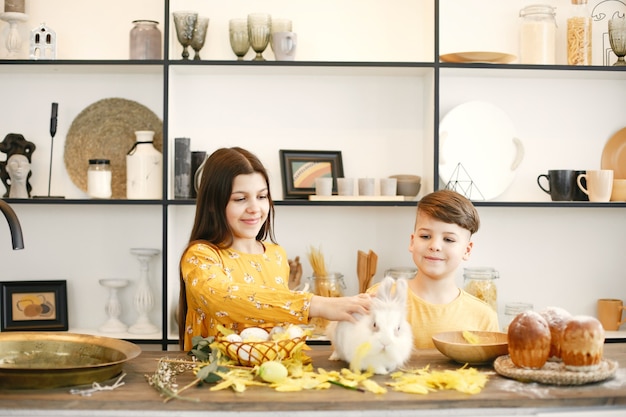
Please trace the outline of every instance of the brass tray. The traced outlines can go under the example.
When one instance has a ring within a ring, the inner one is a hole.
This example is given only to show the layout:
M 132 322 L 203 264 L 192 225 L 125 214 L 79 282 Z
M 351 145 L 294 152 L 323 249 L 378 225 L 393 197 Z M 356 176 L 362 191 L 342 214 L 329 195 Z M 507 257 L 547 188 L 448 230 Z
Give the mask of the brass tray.
M 88 384 L 105 381 L 114 377 L 122 372 L 123 363 L 136 357 L 141 353 L 140 347 L 132 343 L 112 338 L 61 332 L 1 332 L 0 337 L 0 389 L 46 389 Z

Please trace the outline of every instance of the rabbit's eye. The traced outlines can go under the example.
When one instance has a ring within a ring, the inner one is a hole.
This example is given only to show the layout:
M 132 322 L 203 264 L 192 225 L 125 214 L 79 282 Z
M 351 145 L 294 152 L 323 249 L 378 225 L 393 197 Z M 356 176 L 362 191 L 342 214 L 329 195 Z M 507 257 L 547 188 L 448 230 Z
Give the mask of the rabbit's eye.
M 378 332 L 378 327 L 376 322 L 374 322 L 376 321 L 372 322 L 372 330 L 376 332 L 377 330 Z

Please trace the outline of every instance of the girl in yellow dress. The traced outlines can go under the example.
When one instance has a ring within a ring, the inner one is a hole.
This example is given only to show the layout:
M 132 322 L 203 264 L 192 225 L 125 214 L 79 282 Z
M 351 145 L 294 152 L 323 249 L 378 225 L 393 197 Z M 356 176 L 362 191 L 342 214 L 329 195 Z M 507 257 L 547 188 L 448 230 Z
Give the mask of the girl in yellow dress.
M 206 161 L 197 195 L 195 220 L 188 245 L 181 258 L 180 265 L 181 288 L 179 305 L 180 341 L 182 350 L 191 350 L 193 336 L 199 335 L 204 337 L 216 335 L 218 324 L 238 332 L 247 327 L 271 327 L 289 324 L 307 324 L 312 317 L 320 317 L 330 320 L 354 320 L 352 313 L 367 314 L 371 299 L 365 294 L 348 297 L 323 297 L 304 292 L 290 290 L 288 286 L 289 272 L 288 258 L 284 249 L 277 244 L 273 233 L 274 207 L 270 191 L 267 172 L 257 157 L 246 150 L 235 147 L 218 149 Z

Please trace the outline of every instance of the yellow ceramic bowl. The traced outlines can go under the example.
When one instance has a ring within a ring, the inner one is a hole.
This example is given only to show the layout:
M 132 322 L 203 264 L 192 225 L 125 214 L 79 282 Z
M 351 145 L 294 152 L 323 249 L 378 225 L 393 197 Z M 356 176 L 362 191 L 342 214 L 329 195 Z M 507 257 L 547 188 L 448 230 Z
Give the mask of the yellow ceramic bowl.
M 435 347 L 443 354 L 453 360 L 460 363 L 477 364 L 482 364 L 489 363 L 499 356 L 508 354 L 507 333 L 480 331 L 470 332 L 478 338 L 478 344 L 470 344 L 464 339 L 462 331 L 451 331 L 437 334 L 432 337 Z

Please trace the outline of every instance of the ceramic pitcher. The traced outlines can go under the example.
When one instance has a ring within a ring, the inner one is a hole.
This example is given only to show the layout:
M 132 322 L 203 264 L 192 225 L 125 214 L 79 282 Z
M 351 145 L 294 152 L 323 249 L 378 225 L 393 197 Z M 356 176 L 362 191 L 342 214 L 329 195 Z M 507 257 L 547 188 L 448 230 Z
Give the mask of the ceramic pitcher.
M 162 199 L 162 154 L 153 145 L 154 131 L 135 131 L 136 141 L 126 156 L 127 174 L 127 199 Z

